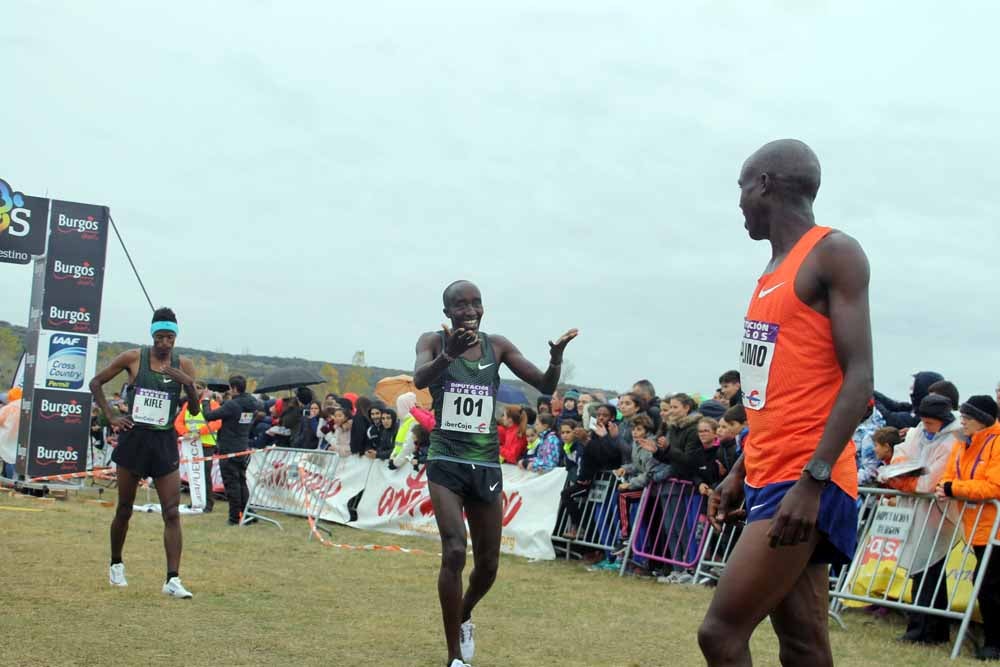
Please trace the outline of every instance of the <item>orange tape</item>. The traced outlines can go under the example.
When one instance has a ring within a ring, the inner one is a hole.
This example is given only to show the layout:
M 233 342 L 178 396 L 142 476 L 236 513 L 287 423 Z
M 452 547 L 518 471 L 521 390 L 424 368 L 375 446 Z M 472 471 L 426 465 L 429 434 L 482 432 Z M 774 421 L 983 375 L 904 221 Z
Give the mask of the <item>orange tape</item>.
M 375 544 L 361 545 L 354 545 L 334 543 L 324 538 L 317 528 L 315 518 L 311 515 L 310 506 L 309 494 L 306 492 L 305 501 L 306 517 L 310 527 L 311 532 L 323 546 L 354 551 L 386 551 L 418 555 L 432 555 L 441 556 L 441 553 L 434 553 L 418 549 L 411 549 L 396 545 L 379 545 Z M 305 476 L 305 470 L 300 462 L 298 466 L 300 476 Z

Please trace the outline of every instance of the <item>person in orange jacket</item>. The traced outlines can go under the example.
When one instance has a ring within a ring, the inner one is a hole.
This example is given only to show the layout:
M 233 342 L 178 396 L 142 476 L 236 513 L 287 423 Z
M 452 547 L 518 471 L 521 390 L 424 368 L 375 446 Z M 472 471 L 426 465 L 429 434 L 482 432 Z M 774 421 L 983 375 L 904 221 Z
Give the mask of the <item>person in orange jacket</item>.
M 997 422 L 998 404 L 988 395 L 971 396 L 960 408 L 963 436 L 956 444 L 935 492 L 938 499 L 953 498 L 970 501 L 962 517 L 967 542 L 973 547 L 977 560 L 977 570 L 982 567 L 986 546 L 994 538 L 992 527 L 996 517 L 996 507 L 987 501 L 1000 499 L 1000 426 Z M 987 564 L 980 591 L 977 599 L 984 624 L 984 645 L 977 650 L 976 657 L 981 660 L 1000 660 L 1000 554 L 994 553 Z
M 218 409 L 219 405 L 217 401 L 211 399 L 211 394 L 204 385 L 199 383 L 196 387 L 201 398 L 201 410 L 198 415 L 191 415 L 187 408 L 187 401 L 183 404 L 175 420 L 174 427 L 179 437 L 184 438 L 190 433 L 197 431 L 201 440 L 203 456 L 208 457 L 213 456 L 215 452 L 216 434 L 222 424 L 221 420 L 206 422 L 203 416 L 207 411 Z M 212 511 L 214 507 L 211 472 L 213 462 L 207 459 L 204 463 L 204 476 L 206 487 L 206 503 L 203 511 L 207 513 Z

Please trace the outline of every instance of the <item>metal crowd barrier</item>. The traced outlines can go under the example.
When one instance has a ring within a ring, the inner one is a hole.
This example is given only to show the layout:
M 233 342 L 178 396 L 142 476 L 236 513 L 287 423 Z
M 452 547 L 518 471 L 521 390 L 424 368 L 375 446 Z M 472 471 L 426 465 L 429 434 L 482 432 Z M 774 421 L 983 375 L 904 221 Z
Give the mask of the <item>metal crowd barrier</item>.
M 621 564 L 620 574 L 624 574 L 628 561 L 639 559 L 658 562 L 680 569 L 690 569 L 696 567 L 700 560 L 711 529 L 704 514 L 706 501 L 692 482 L 672 478 L 659 483 L 651 484 L 645 488 Z
M 567 559 L 572 558 L 574 547 L 579 547 L 600 550 L 612 550 L 619 536 L 620 522 L 618 511 L 618 497 L 616 477 L 610 472 L 602 472 L 595 477 L 587 494 L 584 498 L 580 524 L 576 528 L 576 536 L 572 538 L 566 537 L 566 532 L 571 526 L 571 519 L 568 512 L 564 509 L 557 518 L 555 531 L 552 537 L 554 549 Z
M 339 456 L 333 451 L 273 447 L 265 449 L 251 457 L 247 472 L 250 499 L 243 513 L 241 526 L 255 518 L 272 523 L 281 528 L 281 523 L 276 519 L 260 514 L 261 510 L 317 519 L 322 511 L 323 504 L 336 480 L 336 471 L 339 464 Z
M 703 545 L 700 558 L 696 566 L 694 575 L 695 581 L 699 583 L 719 580 L 728 563 L 728 561 L 745 525 L 743 521 L 725 525 L 721 533 L 716 531 L 709 526 L 706 530 L 709 534 Z
M 960 621 L 960 626 L 951 651 L 951 659 L 958 657 L 967 634 L 988 563 L 994 548 L 1000 523 L 1000 502 L 993 500 L 977 503 L 953 499 L 937 500 L 933 495 L 915 495 L 889 489 L 862 488 L 859 493 L 861 505 L 858 548 L 849 567 L 842 572 L 832 593 L 831 613 L 839 614 L 844 602 L 850 601 Z M 990 525 L 991 540 L 985 547 L 983 562 L 976 565 L 972 546 L 966 543 L 966 535 L 961 517 L 968 512 L 976 518 L 970 534 L 983 525 L 983 510 L 988 503 L 998 510 Z M 964 579 L 971 579 L 971 590 L 961 584 Z

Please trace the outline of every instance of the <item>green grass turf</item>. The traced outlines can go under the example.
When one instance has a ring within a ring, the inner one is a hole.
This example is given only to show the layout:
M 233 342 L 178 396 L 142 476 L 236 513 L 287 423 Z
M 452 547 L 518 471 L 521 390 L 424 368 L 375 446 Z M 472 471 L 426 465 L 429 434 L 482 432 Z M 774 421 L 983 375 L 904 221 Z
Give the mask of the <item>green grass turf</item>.
M 180 576 L 195 596 L 191 601 L 168 599 L 159 592 L 165 575 L 161 520 L 157 514 L 135 514 L 124 551 L 129 587 L 115 590 L 108 585 L 108 527 L 114 510 L 95 504 L 92 488 L 62 501 L 45 501 L 0 493 L 0 580 L 5 600 L 0 616 L 0 654 L 5 665 L 323 665 L 433 666 L 445 664 L 436 591 L 436 556 L 333 549 L 307 540 L 308 526 L 303 519 L 282 516 L 283 532 L 268 524 L 228 529 L 224 503 L 211 515 L 182 518 L 185 544 Z M 524 666 L 605 666 L 624 667 L 704 664 L 694 637 L 713 590 L 587 570 L 581 563 L 533 562 L 504 555 L 497 584 L 476 611 L 477 667 Z M 975 664 L 968 657 L 950 663 L 946 648 L 917 648 L 894 641 L 903 629 L 900 615 L 881 620 L 855 610 L 847 614 L 847 632 L 830 624 L 837 667 L 905 665 L 909 667 Z M 334 527 L 334 541 L 352 544 L 395 544 L 436 552 L 437 542 Z M 778 665 L 775 635 L 765 621 L 751 641 L 756 665 Z M 42 512 L 15 511 L 10 508 L 38 509 Z

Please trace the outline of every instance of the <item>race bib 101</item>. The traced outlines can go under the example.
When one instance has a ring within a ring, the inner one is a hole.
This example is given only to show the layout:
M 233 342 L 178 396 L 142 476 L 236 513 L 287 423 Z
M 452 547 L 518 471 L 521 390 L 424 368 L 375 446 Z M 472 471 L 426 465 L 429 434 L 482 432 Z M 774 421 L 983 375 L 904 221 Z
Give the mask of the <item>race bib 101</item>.
M 170 415 L 170 395 L 166 392 L 159 391 L 143 388 L 136 388 L 133 404 L 132 419 L 136 423 L 158 426 L 164 426 L 168 423 Z
M 491 386 L 468 383 L 448 382 L 444 386 L 441 430 L 466 433 L 488 433 L 492 422 L 494 407 L 494 398 Z
M 779 325 L 762 321 L 746 319 L 744 335 L 742 343 L 740 378 L 742 389 L 744 393 L 743 402 L 745 409 L 762 410 L 766 404 L 769 375 L 779 333 Z

